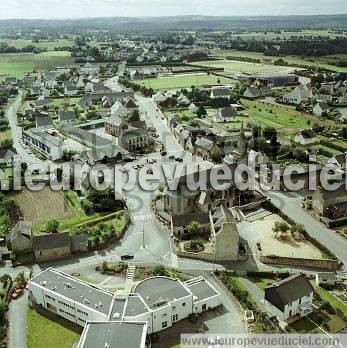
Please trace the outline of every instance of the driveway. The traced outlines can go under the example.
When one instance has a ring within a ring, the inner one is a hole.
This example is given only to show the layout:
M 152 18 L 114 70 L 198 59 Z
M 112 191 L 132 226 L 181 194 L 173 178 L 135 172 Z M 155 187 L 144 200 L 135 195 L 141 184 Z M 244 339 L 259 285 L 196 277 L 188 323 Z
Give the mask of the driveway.
M 16 300 L 10 302 L 8 315 L 9 323 L 9 330 L 8 334 L 9 338 L 9 348 L 27 348 L 27 316 L 28 300 L 28 296 L 26 292 L 23 296 Z

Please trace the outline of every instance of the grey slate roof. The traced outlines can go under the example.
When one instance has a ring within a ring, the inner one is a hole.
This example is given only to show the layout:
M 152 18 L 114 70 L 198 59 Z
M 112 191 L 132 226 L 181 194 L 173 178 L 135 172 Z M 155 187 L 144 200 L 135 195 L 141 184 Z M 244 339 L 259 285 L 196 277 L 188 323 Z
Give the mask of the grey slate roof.
M 190 222 L 195 221 L 199 222 L 200 224 L 204 224 L 209 223 L 209 217 L 207 213 L 188 213 L 190 214 L 173 215 L 172 217 L 172 221 L 173 227 L 187 226 Z
M 56 248 L 60 248 L 70 246 L 70 239 L 68 231 L 63 233 L 55 233 L 37 236 L 33 236 L 33 250 L 35 251 L 40 250 L 44 250 Z
M 63 110 L 60 114 L 60 120 L 63 121 L 73 120 L 75 119 L 75 115 L 74 111 L 68 110 L 64 111 Z
M 310 294 L 314 289 L 308 278 L 302 274 L 294 275 L 287 278 L 275 284 L 268 288 L 274 288 L 281 300 L 284 305 L 291 303 L 301 298 Z

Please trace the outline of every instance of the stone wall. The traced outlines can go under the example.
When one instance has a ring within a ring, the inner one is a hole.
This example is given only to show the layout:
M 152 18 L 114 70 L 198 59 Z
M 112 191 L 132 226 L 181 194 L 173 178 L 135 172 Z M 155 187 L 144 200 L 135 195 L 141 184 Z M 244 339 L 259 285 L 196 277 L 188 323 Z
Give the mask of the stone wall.
M 319 259 L 306 259 L 302 258 L 280 257 L 278 256 L 274 257 L 264 256 L 259 256 L 259 260 L 265 264 L 269 264 L 284 265 L 296 267 L 311 268 L 326 270 L 334 271 L 339 269 L 340 265 L 337 260 Z

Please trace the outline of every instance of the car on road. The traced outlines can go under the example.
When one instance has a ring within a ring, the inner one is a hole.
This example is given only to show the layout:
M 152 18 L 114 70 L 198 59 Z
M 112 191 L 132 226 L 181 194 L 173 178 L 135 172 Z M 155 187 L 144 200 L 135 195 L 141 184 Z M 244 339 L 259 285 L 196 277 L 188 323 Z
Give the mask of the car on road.
M 183 162 L 183 159 L 179 157 L 177 157 L 176 156 L 175 161 L 182 162 Z
M 131 253 L 126 253 L 121 255 L 121 260 L 129 260 L 134 259 L 134 255 Z
M 170 155 L 168 158 L 172 160 L 176 158 L 175 157 L 174 155 Z
M 167 155 L 167 152 L 166 151 L 162 151 L 161 154 L 161 156 L 163 156 Z
M 149 169 L 145 172 L 148 174 L 153 174 L 153 170 L 151 169 Z

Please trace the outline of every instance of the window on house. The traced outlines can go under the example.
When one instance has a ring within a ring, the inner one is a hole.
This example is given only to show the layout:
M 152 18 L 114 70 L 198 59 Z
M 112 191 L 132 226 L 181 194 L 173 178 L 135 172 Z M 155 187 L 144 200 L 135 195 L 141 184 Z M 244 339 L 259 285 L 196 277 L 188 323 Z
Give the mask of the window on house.
M 172 317 L 172 321 L 174 322 L 178 320 L 178 314 L 174 314 Z
M 167 326 L 167 321 L 163 321 L 165 322 L 162 322 L 162 328 L 166 328 Z
M 184 301 L 182 304 L 182 306 L 183 308 L 186 304 Z

